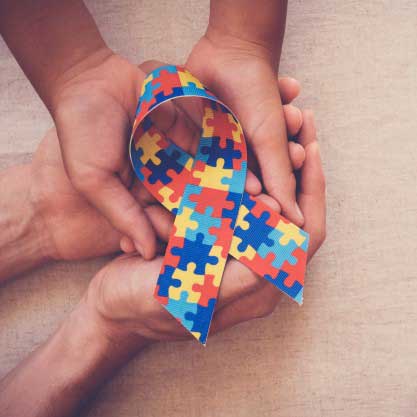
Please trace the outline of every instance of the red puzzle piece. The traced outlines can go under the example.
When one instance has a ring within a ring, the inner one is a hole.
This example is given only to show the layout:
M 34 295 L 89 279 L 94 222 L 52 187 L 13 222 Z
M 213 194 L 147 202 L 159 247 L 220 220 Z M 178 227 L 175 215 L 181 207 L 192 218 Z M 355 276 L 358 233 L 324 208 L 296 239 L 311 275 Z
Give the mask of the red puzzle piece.
M 216 287 L 213 283 L 214 275 L 205 275 L 204 284 L 196 284 L 198 283 L 193 284 L 192 289 L 193 291 L 202 293 L 199 299 L 198 304 L 205 307 L 208 307 L 209 300 L 213 298 L 217 298 L 217 294 L 220 287 Z

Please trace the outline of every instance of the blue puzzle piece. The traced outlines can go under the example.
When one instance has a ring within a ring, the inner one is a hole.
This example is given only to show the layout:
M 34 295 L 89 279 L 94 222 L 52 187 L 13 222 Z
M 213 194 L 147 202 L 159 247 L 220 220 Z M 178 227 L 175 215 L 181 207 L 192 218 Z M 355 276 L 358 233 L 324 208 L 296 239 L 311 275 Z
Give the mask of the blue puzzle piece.
M 208 307 L 202 306 L 197 304 L 197 312 L 195 313 L 189 312 L 185 314 L 185 318 L 193 323 L 190 331 L 196 332 L 200 332 L 201 334 L 199 341 L 205 345 L 210 325 L 216 302 L 216 298 L 211 298 L 208 302 Z
M 143 132 L 147 132 L 153 125 L 153 123 L 150 116 L 148 114 L 143 120 L 141 123 L 141 129 Z
M 151 184 L 154 184 L 158 181 L 165 185 L 170 183 L 172 179 L 169 175 L 168 171 L 171 169 L 175 171 L 178 175 L 182 170 L 183 168 L 181 164 L 176 161 L 182 156 L 176 151 L 173 151 L 169 156 L 164 149 L 162 149 L 156 152 L 155 156 L 159 158 L 161 162 L 157 165 L 151 160 L 147 161 L 146 167 L 152 172 L 148 179 Z
M 241 204 L 246 207 L 248 211 L 251 211 L 254 206 L 255 206 L 256 202 L 252 199 L 248 193 L 244 192 L 242 197 L 242 201 Z
M 264 278 L 280 289 L 285 293 L 296 300 L 300 304 L 302 301 L 302 293 L 303 287 L 298 281 L 294 281 L 293 285 L 290 287 L 286 286 L 284 282 L 288 275 L 285 271 L 279 271 L 276 277 L 272 277 L 269 275 L 265 275 Z
M 240 226 L 236 226 L 234 234 L 242 239 L 241 243 L 237 246 L 239 251 L 244 252 L 249 245 L 257 251 L 262 244 L 270 247 L 275 243 L 269 236 L 274 229 L 265 223 L 271 215 L 267 212 L 263 212 L 260 218 L 255 217 L 252 213 L 248 213 L 243 219 L 250 224 L 248 230 L 243 230 Z
M 216 265 L 219 261 L 218 257 L 209 255 L 211 249 L 211 245 L 207 245 L 203 243 L 204 237 L 203 233 L 198 233 L 196 237 L 196 241 L 191 241 L 185 238 L 184 239 L 183 247 L 173 247 L 171 250 L 172 255 L 180 257 L 178 268 L 184 271 L 186 271 L 189 263 L 195 263 L 196 267 L 194 272 L 201 275 L 205 274 L 205 268 L 206 264 Z
M 283 245 L 279 243 L 280 238 L 284 235 L 282 232 L 276 229 L 272 229 L 272 230 L 268 236 L 272 242 L 272 244 L 268 244 L 271 242 L 266 242 L 261 244 L 258 249 L 258 253 L 262 258 L 266 258 L 268 254 L 272 252 L 275 254 L 275 258 L 271 265 L 279 269 L 285 261 L 288 261 L 290 264 L 295 265 L 297 260 L 292 254 L 294 250 L 298 247 L 294 240 L 290 240 L 287 245 Z
M 236 221 L 241 202 L 242 198 L 242 195 L 238 193 L 229 192 L 227 197 L 226 200 L 229 201 L 233 202 L 234 206 L 232 209 L 223 208 L 222 211 L 222 218 L 227 218 L 232 220 L 231 227 L 232 228 L 236 227 L 235 226 Z
M 144 166 L 140 158 L 142 157 L 144 152 L 142 148 L 138 148 L 138 150 L 135 149 L 133 144 L 132 146 L 131 153 L 131 158 L 135 173 L 141 181 L 144 181 L 145 177 L 141 170 Z
M 179 97 L 184 95 L 183 91 L 181 87 L 174 87 L 171 93 L 167 94 L 166 94 L 162 91 L 161 91 L 157 94 L 154 96 L 156 100 L 155 104 L 152 105 L 150 109 L 151 110 L 158 104 L 162 102 L 171 98 Z
M 190 160 L 193 160 L 193 157 L 187 153 L 181 148 L 172 142 L 171 142 L 167 148 L 165 148 L 166 153 L 171 156 L 176 154 L 177 158 L 176 161 L 184 167 L 188 164 Z
M 173 278 L 173 273 L 175 270 L 175 268 L 171 266 L 167 265 L 165 265 L 164 270 L 164 272 L 160 274 L 158 278 L 157 285 L 159 285 L 158 295 L 164 297 L 168 297 L 169 295 L 169 288 L 172 287 L 178 288 L 181 286 L 181 282 L 179 279 Z
M 213 137 L 212 142 L 210 146 L 201 146 L 201 152 L 203 160 L 210 166 L 216 167 L 220 158 L 224 160 L 223 168 L 228 169 L 233 169 L 233 160 L 240 159 L 242 155 L 241 151 L 234 149 L 234 141 L 231 139 L 226 139 L 226 147 L 224 148 L 220 146 L 220 137 Z
M 190 316 L 197 313 L 197 304 L 188 302 L 188 291 L 182 291 L 180 296 L 180 300 L 175 300 L 171 298 L 168 300 L 168 304 L 164 306 L 174 317 L 181 321 L 181 323 L 187 330 L 192 331 L 194 323 L 191 319 L 190 321 Z

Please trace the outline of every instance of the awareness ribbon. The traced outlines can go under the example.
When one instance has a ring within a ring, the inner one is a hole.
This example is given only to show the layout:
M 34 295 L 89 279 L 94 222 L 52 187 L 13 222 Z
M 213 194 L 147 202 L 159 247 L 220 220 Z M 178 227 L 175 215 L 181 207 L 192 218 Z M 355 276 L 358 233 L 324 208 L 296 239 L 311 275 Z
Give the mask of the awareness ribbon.
M 251 196 L 244 191 L 247 167 L 247 155 L 245 141 L 241 126 L 231 111 L 184 68 L 173 66 L 163 66 L 149 73 L 143 83 L 130 143 L 130 157 L 137 176 L 156 199 L 176 216 L 155 290 L 155 297 L 196 339 L 205 345 L 225 265 L 229 254 L 264 278 L 301 305 L 309 237 L 306 232 L 291 223 L 256 197 Z M 205 100 L 200 141 L 197 153 L 194 158 L 169 140 L 152 122 L 150 114 L 159 104 L 182 97 L 199 97 Z

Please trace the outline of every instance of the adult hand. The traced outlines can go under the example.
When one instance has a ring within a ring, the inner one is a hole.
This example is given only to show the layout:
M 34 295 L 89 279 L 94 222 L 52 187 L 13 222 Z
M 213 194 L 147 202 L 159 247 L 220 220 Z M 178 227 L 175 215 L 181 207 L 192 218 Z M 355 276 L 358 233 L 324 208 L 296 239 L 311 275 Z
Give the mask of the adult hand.
M 119 251 L 121 235 L 111 224 L 103 214 L 94 206 L 74 187 L 65 171 L 57 135 L 55 129 L 51 129 L 42 140 L 34 156 L 30 167 L 31 171 L 31 196 L 36 214 L 40 220 L 41 228 L 47 235 L 45 253 L 51 258 L 58 260 L 68 260 L 83 259 L 110 254 Z M 160 204 L 146 193 L 139 181 L 135 180 L 130 192 L 136 203 L 141 205 L 144 211 L 154 226 L 158 236 L 166 235 L 167 231 L 160 228 L 171 228 L 172 216 Z
M 124 255 L 109 264 L 100 271 L 92 281 L 84 300 L 100 328 L 112 339 L 119 340 L 137 335 L 148 341 L 175 340 L 187 337 L 187 333 L 174 318 L 170 316 L 154 298 L 153 293 L 162 262 L 162 258 L 146 261 L 134 255 Z M 238 261 L 230 260 L 227 264 L 221 286 L 217 306 L 212 325 L 212 331 L 219 331 L 241 322 L 271 314 L 281 294 L 267 281 L 258 277 Z M 325 236 L 325 182 L 318 147 L 312 112 L 305 112 L 303 125 L 298 139 L 305 149 L 306 157 L 300 173 L 298 201 L 305 217 L 305 230 L 310 233 L 309 260 L 321 245 Z
M 31 167 L 32 198 L 37 212 L 42 219 L 43 227 L 50 237 L 48 255 L 55 259 L 83 259 L 115 252 L 120 249 L 119 241 L 121 241 L 121 249 L 128 253 L 134 251 L 134 246 L 114 228 L 107 218 L 74 187 L 65 170 L 56 132 L 53 128 L 45 136 L 34 155 Z M 165 134 L 176 141 L 178 145 L 188 152 L 195 152 L 198 138 L 194 134 L 199 132 L 199 128 L 186 113 L 179 109 L 181 117 L 164 114 L 156 123 Z M 173 218 L 151 195 L 136 178 L 128 191 L 143 209 L 157 233 L 158 239 L 167 238 Z M 284 102 L 289 103 L 298 95 L 300 89 L 297 81 L 289 78 L 281 78 L 278 83 Z M 301 127 L 302 117 L 299 109 L 287 104 L 284 106 L 287 129 L 295 135 Z M 298 169 L 302 166 L 305 155 L 303 147 L 298 143 L 288 142 L 289 151 L 294 169 Z M 254 175 L 248 177 L 247 190 L 253 194 L 259 194 L 262 190 L 259 182 Z M 141 64 L 140 69 L 147 72 L 161 64 L 154 61 Z

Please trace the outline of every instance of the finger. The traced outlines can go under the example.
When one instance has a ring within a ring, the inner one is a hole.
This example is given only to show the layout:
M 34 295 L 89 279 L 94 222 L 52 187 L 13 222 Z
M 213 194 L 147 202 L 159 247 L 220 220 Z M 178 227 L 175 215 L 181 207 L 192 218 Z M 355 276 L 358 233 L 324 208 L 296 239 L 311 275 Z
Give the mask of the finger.
M 261 194 L 257 196 L 257 198 L 266 204 L 273 210 L 279 213 L 281 212 L 281 208 L 278 202 L 267 194 Z
M 130 188 L 134 179 L 134 174 L 132 168 L 130 164 L 126 164 L 118 173 L 120 179 L 122 183 L 126 188 Z
M 226 265 L 219 293 L 218 300 L 216 306 L 217 309 L 221 309 L 226 305 L 244 296 L 260 289 L 264 285 L 266 281 L 261 279 L 249 269 L 241 263 L 235 260 L 230 260 Z
M 158 203 L 158 201 L 150 192 L 139 179 L 135 178 L 132 186 L 130 190 L 132 195 L 133 195 L 136 200 L 143 207 L 145 207 L 149 205 Z
M 283 104 L 287 104 L 291 102 L 299 95 L 301 90 L 301 86 L 299 82 L 295 79 L 290 77 L 279 77 L 278 81 L 278 85 L 279 91 L 281 98 Z
M 147 60 L 138 65 L 139 68 L 147 74 L 151 72 L 157 68 L 163 66 L 167 65 L 168 64 L 158 60 Z
M 261 193 L 262 189 L 262 185 L 259 179 L 254 175 L 252 171 L 248 169 L 247 172 L 245 187 L 245 191 L 250 194 L 255 196 Z
M 303 124 L 301 131 L 298 136 L 298 142 L 305 148 L 309 143 L 316 142 L 317 140 L 315 122 L 314 117 L 314 113 L 310 110 L 305 110 L 302 112 Z M 307 123 L 307 127 L 303 125 Z
M 286 124 L 288 136 L 292 137 L 296 136 L 299 132 L 301 128 L 302 124 L 302 113 L 300 109 L 290 104 L 288 104 L 283 106 L 284 116 Z
M 156 247 L 156 237 L 152 226 L 145 212 L 116 176 L 107 173 L 99 177 L 98 174 L 85 176 L 84 181 L 78 185 L 79 190 L 86 196 L 93 205 L 97 207 L 122 234 L 131 238 L 135 245 L 136 250 L 146 259 L 151 259 L 155 255 Z
M 291 162 L 294 170 L 299 170 L 302 166 L 304 162 L 305 158 L 305 150 L 301 144 L 290 141 L 288 145 L 289 147 L 289 153 Z
M 158 238 L 165 242 L 167 242 L 169 238 L 172 228 L 174 220 L 174 215 L 160 205 L 152 205 L 144 209 L 154 228 Z
M 289 156 L 287 136 L 283 114 L 278 105 L 279 101 L 279 97 L 277 97 L 277 103 L 273 104 L 268 108 L 260 109 L 261 121 L 257 128 L 250 137 L 255 154 L 257 158 L 262 175 L 263 182 L 268 193 L 279 202 L 285 216 L 299 226 L 302 226 L 304 219 L 302 214 L 295 199 L 295 188 L 296 184 Z
M 122 236 L 120 240 L 120 247 L 123 252 L 129 254 L 127 253 L 132 253 L 136 251 L 134 243 L 128 236 Z
M 318 144 L 316 138 L 316 131 L 312 112 L 306 111 L 303 116 L 304 122 L 302 130 L 300 134 L 300 142 L 304 145 L 306 156 L 304 164 L 300 174 L 300 183 L 298 197 L 299 204 L 305 216 L 305 221 L 304 228 L 310 235 L 310 239 L 308 251 L 308 258 L 310 259 L 325 240 L 326 232 L 326 203 L 325 178 L 322 166 Z
M 227 304 L 215 313 L 211 326 L 211 331 L 215 333 L 243 322 L 258 318 L 262 318 L 271 314 L 275 309 L 280 297 L 280 295 L 276 288 L 271 284 L 265 280 L 265 285 L 258 290 L 247 294 Z
M 261 170 L 263 183 L 268 193 L 280 203 L 283 213 L 288 219 L 301 226 L 304 220 L 295 198 L 295 189 L 296 183 L 289 157 L 288 148 L 288 140 L 285 120 L 278 88 L 270 88 L 278 84 L 273 73 L 266 71 L 261 83 L 255 87 L 246 101 L 257 102 L 256 112 L 248 106 L 242 106 L 245 111 L 242 115 L 241 120 L 249 141 L 253 149 Z

